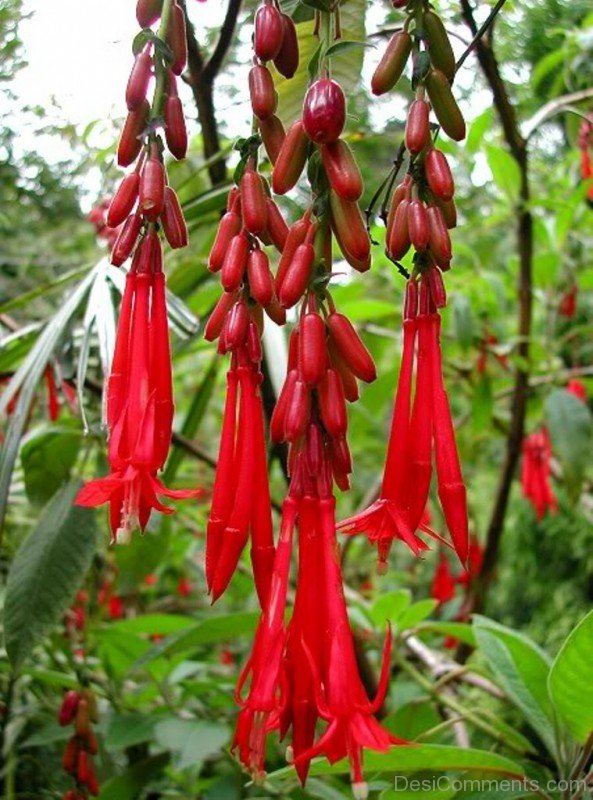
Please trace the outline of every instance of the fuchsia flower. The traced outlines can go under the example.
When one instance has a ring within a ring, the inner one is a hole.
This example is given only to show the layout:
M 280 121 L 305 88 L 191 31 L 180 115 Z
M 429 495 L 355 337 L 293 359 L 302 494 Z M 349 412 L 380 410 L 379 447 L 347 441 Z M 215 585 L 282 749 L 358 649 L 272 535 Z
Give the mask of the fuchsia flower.
M 542 428 L 525 437 L 522 447 L 523 457 L 521 471 L 521 484 L 524 497 L 529 500 L 536 512 L 538 520 L 542 520 L 548 510 L 552 515 L 558 511 L 558 504 L 551 485 L 551 446 L 548 432 L 546 428 Z
M 568 381 L 566 387 L 566 391 L 572 394 L 584 403 L 586 403 L 587 399 L 587 393 L 586 388 L 583 382 L 577 379 L 572 379 Z
M 161 246 L 156 232 L 152 231 L 144 237 L 138 248 L 126 280 L 107 395 L 107 422 L 110 433 L 108 453 L 110 473 L 107 477 L 95 479 L 83 487 L 77 497 L 77 504 L 85 506 L 110 505 L 110 524 L 113 542 L 127 543 L 135 529 L 144 530 L 153 508 L 165 514 L 173 511 L 157 499 L 162 496 L 180 499 L 199 495 L 202 490 L 169 490 L 156 476 L 166 460 L 171 437 L 173 411 L 171 365 Z
M 416 533 L 419 529 L 433 538 L 442 539 L 422 519 L 428 498 L 433 468 L 432 461 L 434 455 L 439 498 L 454 548 L 463 564 L 467 560 L 469 542 L 466 494 L 460 467 L 449 404 L 443 381 L 440 344 L 440 318 L 432 300 L 428 279 L 421 278 L 419 289 L 414 279 L 408 281 L 405 304 L 403 353 L 382 485 L 379 499 L 363 512 L 339 523 L 338 528 L 349 534 L 364 532 L 370 541 L 377 544 L 379 571 L 385 571 L 391 543 L 395 539 L 401 540 L 417 555 L 429 547 Z M 415 371 L 416 381 L 412 399 L 412 379 Z

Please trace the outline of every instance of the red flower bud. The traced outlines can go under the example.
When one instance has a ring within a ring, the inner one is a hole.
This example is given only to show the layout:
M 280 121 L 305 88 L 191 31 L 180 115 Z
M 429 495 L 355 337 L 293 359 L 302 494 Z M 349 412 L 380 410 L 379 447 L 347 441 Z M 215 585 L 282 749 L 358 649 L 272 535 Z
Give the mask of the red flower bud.
M 404 307 L 403 317 L 405 321 L 415 319 L 418 312 L 418 287 L 416 281 L 412 279 L 409 279 L 406 285 L 406 289 Z
M 153 153 L 146 161 L 142 170 L 139 189 L 140 209 L 144 217 L 150 221 L 156 221 L 163 212 L 166 181 L 164 167 L 159 157 Z
M 204 337 L 207 341 L 211 342 L 217 339 L 220 335 L 227 315 L 235 300 L 235 294 L 225 292 L 220 297 L 206 324 L 204 331 Z
M 324 426 L 331 437 L 339 437 L 344 436 L 347 430 L 347 413 L 343 388 L 339 374 L 331 368 L 326 371 L 318 387 L 318 394 L 320 414 Z
M 176 75 L 181 75 L 187 63 L 187 45 L 185 16 L 181 7 L 175 1 L 172 7 L 169 28 L 167 32 L 166 40 L 173 54 L 173 62 L 171 66 L 172 72 Z
M 278 289 L 278 298 L 282 307 L 287 308 L 294 306 L 303 295 L 305 291 L 309 281 L 315 257 L 315 251 L 312 244 L 304 243 L 296 248 L 294 255 L 281 284 Z
M 247 348 L 250 360 L 255 364 L 259 364 L 261 361 L 263 356 L 261 342 L 261 335 L 259 331 L 258 326 L 253 320 L 250 320 L 247 335 Z
M 357 379 L 341 357 L 333 340 L 330 337 L 327 342 L 331 365 L 339 374 L 342 381 L 345 396 L 348 402 L 355 402 L 359 397 L 359 392 Z
M 374 95 L 381 95 L 390 90 L 398 81 L 404 69 L 412 50 L 413 39 L 407 31 L 401 31 L 394 34 L 390 40 L 384 53 L 371 79 L 371 88 Z
M 271 4 L 267 4 L 260 6 L 255 17 L 254 44 L 254 50 L 257 57 L 263 61 L 268 61 L 274 59 L 278 54 L 283 42 L 284 30 L 284 26 L 280 12 Z
M 305 96 L 303 107 L 303 122 L 304 130 L 311 140 L 318 143 L 324 143 L 333 142 L 338 139 L 344 128 L 346 116 L 346 100 L 342 89 L 338 83 L 327 78 L 323 78 L 318 80 L 310 86 Z
M 144 50 L 137 55 L 132 69 L 129 78 L 126 90 L 126 104 L 129 111 L 133 111 L 139 108 L 146 97 L 149 83 L 152 72 L 152 58 L 149 45 Z
M 256 65 L 250 70 L 248 81 L 252 109 L 255 116 L 260 120 L 265 119 L 273 115 L 276 110 L 277 104 L 277 97 L 276 92 L 271 74 L 265 66 L 261 65 Z
M 188 233 L 186 224 L 182 210 L 176 193 L 171 187 L 167 186 L 165 190 L 165 195 L 164 208 L 161 220 L 165 236 L 170 246 L 175 249 L 187 246 L 188 242 Z
M 439 207 L 431 204 L 427 210 L 429 220 L 430 232 L 430 249 L 438 265 L 443 269 L 448 269 L 452 254 L 451 242 L 448 231 Z
M 306 162 L 309 143 L 301 121 L 297 120 L 290 128 L 283 142 L 275 162 L 272 177 L 272 187 L 275 194 L 284 194 L 295 186 L 304 168 Z
M 78 783 L 84 785 L 87 783 L 89 775 L 89 764 L 87 751 L 81 750 L 78 755 L 76 771 L 76 776 Z
M 323 378 L 327 365 L 326 328 L 323 318 L 317 313 L 306 313 L 301 318 L 299 324 L 299 350 L 298 359 L 301 377 L 307 385 L 315 386 Z
M 447 301 L 446 292 L 440 270 L 436 267 L 431 267 L 429 270 L 427 275 L 431 298 L 436 308 L 445 308 Z
M 274 201 L 270 198 L 266 198 L 267 214 L 267 232 L 271 241 L 279 252 L 282 252 L 285 246 L 288 234 L 288 227 L 280 210 Z
M 410 241 L 408 219 L 410 200 L 404 199 L 398 205 L 395 211 L 392 228 L 389 236 L 387 240 L 387 251 L 391 258 L 398 260 L 404 256 L 410 247 Z
M 297 379 L 294 383 L 291 394 L 287 406 L 284 424 L 284 429 L 285 438 L 289 441 L 294 441 L 300 437 L 305 431 L 309 422 L 311 401 L 309 389 L 303 381 Z
M 343 140 L 339 139 L 335 142 L 321 146 L 321 156 L 328 180 L 333 190 L 343 199 L 349 201 L 357 201 L 363 193 L 363 183 L 360 171 L 349 146 Z
M 317 476 L 320 472 L 322 468 L 324 455 L 324 445 L 321 431 L 318 424 L 312 423 L 308 425 L 307 434 L 305 456 L 308 471 L 311 476 Z
M 425 100 L 417 99 L 412 102 L 409 109 L 406 125 L 405 134 L 405 143 L 407 148 L 410 153 L 415 154 L 420 153 L 430 141 L 429 112 L 429 105 Z
M 228 314 L 224 326 L 223 335 L 225 347 L 228 351 L 246 343 L 249 321 L 249 316 L 246 304 L 241 300 L 233 305 Z
M 107 215 L 107 225 L 112 228 L 116 228 L 129 216 L 133 209 L 138 197 L 140 179 L 138 173 L 134 172 L 125 177 L 120 184 L 110 204 Z
M 282 251 L 277 270 L 275 284 L 276 292 L 279 296 L 284 279 L 292 261 L 297 248 L 304 243 L 310 224 L 308 218 L 303 218 L 292 225 L 288 231 L 285 244 Z
M 284 440 L 285 436 L 285 419 L 289 401 L 291 400 L 294 387 L 298 377 L 297 369 L 290 369 L 287 374 L 286 378 L 277 402 L 274 408 L 270 423 L 270 436 L 273 442 L 278 443 Z
M 94 770 L 90 766 L 86 784 L 89 792 L 92 796 L 97 797 L 100 792 L 100 787 Z
M 85 737 L 89 731 L 90 725 L 89 708 L 88 699 L 81 697 L 78 704 L 75 720 L 75 729 L 78 736 Z
M 244 233 L 240 233 L 232 238 L 225 256 L 221 272 L 221 283 L 223 287 L 227 292 L 236 290 L 242 282 L 247 262 L 247 258 L 250 245 L 247 237 Z
M 440 198 L 435 196 L 436 205 L 440 208 L 442 214 L 447 228 L 452 229 L 456 227 L 457 223 L 457 212 L 455 203 L 453 199 L 445 201 Z
M 265 306 L 271 302 L 274 292 L 274 286 L 273 277 L 270 271 L 268 258 L 265 252 L 258 248 L 250 251 L 247 261 L 247 272 L 249 283 L 249 289 L 251 297 L 260 305 Z
M 118 165 L 125 168 L 132 164 L 136 159 L 142 148 L 142 142 L 141 137 L 147 126 L 150 112 L 150 105 L 145 99 L 138 108 L 128 114 L 118 145 L 117 156 Z
M 58 720 L 61 727 L 69 724 L 74 720 L 79 702 L 79 695 L 77 691 L 71 690 L 65 694 L 59 711 Z
M 421 200 L 414 199 L 409 202 L 407 217 L 409 239 L 416 250 L 420 251 L 424 250 L 428 247 L 430 235 L 430 230 L 428 217 L 426 208 Z
M 376 369 L 371 355 L 347 317 L 341 314 L 333 312 L 326 319 L 326 323 L 330 331 L 331 336 L 341 357 L 352 372 L 359 378 L 367 383 L 376 380 Z
M 370 239 L 357 202 L 350 202 L 342 199 L 332 190 L 330 194 L 330 202 L 332 218 L 332 226 L 345 257 L 351 256 L 358 262 L 366 262 L 370 257 Z M 370 267 L 370 261 L 364 265 L 364 269 Z M 352 264 L 357 268 L 363 269 Z
M 78 740 L 73 736 L 68 742 L 65 748 L 62 759 L 62 766 L 65 772 L 73 775 L 75 772 L 77 763 L 79 747 Z
M 266 230 L 267 222 L 267 215 L 266 194 L 259 174 L 252 169 L 247 169 L 242 176 L 240 185 L 241 197 L 241 203 L 243 222 L 248 231 L 253 234 L 259 234 Z
M 150 27 L 160 18 L 162 11 L 163 0 L 138 0 L 136 8 L 136 15 L 138 23 L 142 29 Z
M 286 313 L 284 308 L 280 304 L 276 296 L 274 296 L 269 304 L 265 306 L 265 311 L 270 319 L 280 326 L 284 325 L 286 322 Z
M 280 49 L 274 59 L 274 64 L 279 73 L 288 79 L 292 78 L 297 70 L 299 62 L 299 52 L 297 32 L 295 25 L 291 17 L 283 13 L 281 15 L 283 27 L 282 43 Z
M 330 455 L 333 468 L 339 473 L 344 474 L 348 474 L 352 472 L 352 460 L 349 448 L 345 437 L 332 437 L 329 442 Z
M 114 245 L 111 255 L 111 263 L 117 267 L 121 266 L 130 256 L 140 233 L 142 222 L 142 217 L 138 211 L 128 217 L 123 226 Z
M 220 220 L 215 239 L 209 257 L 208 269 L 213 272 L 216 272 L 222 268 L 231 240 L 240 232 L 242 224 L 240 214 L 233 210 L 229 210 Z
M 279 154 L 286 135 L 281 121 L 276 115 L 272 115 L 264 120 L 259 120 L 258 125 L 265 150 L 270 161 L 274 166 Z
M 454 183 L 450 168 L 445 155 L 440 151 L 433 148 L 427 154 L 425 160 L 425 168 L 426 176 L 429 187 L 433 194 L 445 201 L 451 200 L 454 193 Z
M 164 108 L 165 130 L 165 136 L 168 149 L 175 158 L 179 160 L 185 158 L 187 152 L 188 142 L 188 137 L 182 104 L 178 96 L 174 95 L 168 95 L 165 101 Z

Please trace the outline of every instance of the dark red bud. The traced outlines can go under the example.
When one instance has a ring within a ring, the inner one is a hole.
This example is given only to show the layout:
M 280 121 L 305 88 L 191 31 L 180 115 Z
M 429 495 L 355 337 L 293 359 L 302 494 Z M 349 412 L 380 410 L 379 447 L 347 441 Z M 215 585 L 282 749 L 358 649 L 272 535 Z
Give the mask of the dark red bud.
M 308 218 L 304 218 L 293 224 L 288 231 L 286 241 L 282 251 L 277 270 L 275 286 L 277 295 L 279 295 L 284 278 L 292 262 L 295 253 L 298 246 L 304 243 L 310 224 Z
M 142 148 L 142 142 L 141 137 L 147 126 L 150 113 L 150 104 L 145 100 L 133 111 L 129 112 L 119 141 L 117 155 L 117 161 L 120 166 L 125 168 L 132 164 L 138 156 Z
M 279 252 L 282 252 L 285 246 L 288 234 L 288 227 L 280 210 L 274 201 L 270 198 L 266 198 L 267 214 L 267 231 L 271 241 Z
M 168 95 L 165 101 L 164 109 L 165 129 L 165 136 L 168 149 L 175 158 L 179 160 L 185 158 L 187 152 L 188 142 L 188 137 L 182 104 L 178 96 Z
M 276 92 L 271 74 L 265 66 L 261 65 L 256 65 L 250 70 L 248 80 L 252 110 L 255 116 L 261 120 L 266 119 L 275 113 L 277 105 L 277 97 Z
M 363 193 L 363 183 L 360 171 L 349 146 L 343 140 L 339 139 L 335 142 L 321 146 L 322 161 L 331 187 L 342 199 L 349 201 L 357 201 Z
M 172 7 L 169 28 L 167 32 L 166 40 L 173 54 L 173 62 L 171 65 L 172 72 L 176 75 L 181 75 L 187 63 L 187 45 L 185 16 L 181 7 L 175 1 Z
M 176 193 L 171 187 L 167 186 L 165 190 L 165 197 L 164 208 L 161 220 L 165 236 L 170 246 L 175 249 L 187 246 L 188 242 L 188 232 L 183 213 Z
M 252 169 L 247 169 L 242 176 L 240 185 L 243 222 L 247 230 L 253 234 L 259 234 L 266 230 L 267 222 L 267 215 L 266 194 L 259 174 Z
M 277 116 L 273 115 L 264 120 L 259 120 L 258 125 L 265 150 L 270 161 L 274 166 L 279 154 L 286 135 L 282 122 Z
M 325 428 L 331 437 L 342 437 L 347 431 L 347 413 L 343 388 L 340 377 L 336 370 L 330 368 L 326 371 L 318 388 L 318 395 L 321 418 Z
M 250 320 L 247 335 L 247 348 L 250 360 L 255 364 L 259 364 L 261 361 L 263 356 L 260 335 L 257 324 L 252 320 Z
M 279 302 L 283 308 L 290 308 L 295 305 L 303 295 L 305 291 L 309 281 L 315 257 L 315 251 L 313 245 L 305 243 L 298 246 L 295 251 L 293 257 L 280 286 L 277 290 Z
M 404 305 L 404 320 L 411 320 L 416 318 L 418 311 L 418 287 L 416 281 L 412 279 L 409 279 L 406 285 L 406 289 Z
M 257 248 L 250 252 L 247 261 L 247 272 L 249 283 L 249 289 L 251 297 L 258 303 L 263 306 L 268 305 L 271 301 L 274 294 L 274 284 L 272 275 L 270 271 L 268 257 L 261 249 Z
M 425 100 L 417 99 L 412 102 L 408 114 L 405 132 L 405 141 L 408 151 L 413 154 L 421 152 L 430 140 L 429 113 L 429 105 Z
M 427 181 L 430 189 L 436 196 L 445 201 L 451 200 L 454 193 L 454 180 L 449 165 L 445 156 L 442 152 L 436 149 L 431 149 L 426 156 L 425 161 L 425 168 Z
M 330 455 L 333 468 L 339 473 L 344 474 L 348 474 L 352 472 L 352 460 L 349 448 L 345 437 L 332 438 L 329 442 Z
M 447 301 L 446 292 L 440 270 L 436 267 L 431 267 L 428 272 L 428 280 L 431 297 L 436 308 L 445 308 Z
M 309 87 L 304 100 L 303 109 L 303 122 L 304 130 L 311 140 L 317 143 L 327 143 L 336 141 L 342 133 L 345 124 L 346 114 L 346 100 L 342 89 L 338 83 L 327 78 L 323 78 L 318 80 Z
M 357 377 L 366 382 L 373 382 L 376 378 L 376 368 L 371 355 L 347 317 L 341 314 L 333 312 L 326 319 L 326 323 L 330 331 L 333 340 L 340 355 L 348 367 Z
M 219 299 L 204 329 L 204 338 L 211 342 L 217 339 L 220 335 L 227 315 L 235 300 L 235 293 L 225 293 Z
M 326 330 L 323 318 L 317 313 L 306 313 L 301 318 L 299 324 L 299 351 L 298 360 L 301 378 L 309 385 L 314 386 L 323 378 L 327 365 Z
M 250 245 L 247 237 L 244 233 L 240 233 L 232 238 L 225 256 L 221 272 L 221 283 L 224 289 L 228 292 L 236 290 L 242 282 L 247 262 L 247 258 Z
M 275 194 L 284 194 L 295 186 L 306 164 L 309 143 L 303 127 L 303 123 L 299 119 L 290 128 L 283 142 L 275 162 L 272 177 L 272 187 Z
M 392 259 L 399 260 L 404 256 L 410 247 L 408 216 L 410 201 L 404 198 L 399 204 L 396 209 L 393 219 L 393 224 L 390 235 L 387 240 L 387 250 Z
M 121 266 L 130 256 L 140 233 L 142 222 L 142 218 L 139 211 L 128 217 L 123 226 L 114 245 L 111 255 L 111 263 L 117 267 Z
M 439 266 L 443 269 L 449 269 L 449 263 L 452 257 L 452 251 L 450 237 L 443 216 L 439 207 L 434 205 L 430 205 L 427 210 L 429 220 L 430 232 L 430 250 Z
M 233 349 L 245 343 L 247 336 L 249 321 L 249 315 L 245 302 L 239 301 L 234 304 L 230 310 L 226 318 L 223 335 L 225 340 L 225 345 L 227 350 Z
M 282 13 L 283 34 L 281 47 L 274 59 L 274 64 L 279 73 L 288 79 L 292 78 L 297 70 L 299 62 L 299 50 L 297 33 L 295 25 L 291 17 L 286 14 Z
M 59 724 L 63 726 L 70 724 L 75 718 L 79 700 L 79 695 L 77 691 L 71 690 L 66 693 L 62 701 L 58 716 Z
M 430 227 L 426 208 L 422 202 L 417 199 L 413 199 L 409 203 L 407 216 L 409 239 L 416 250 L 420 251 L 424 250 L 428 247 L 430 236 Z
M 273 442 L 278 443 L 285 439 L 285 421 L 288 405 L 291 400 L 295 384 L 297 380 L 298 376 L 296 369 L 289 369 L 279 397 L 273 412 L 270 423 L 270 436 Z
M 242 224 L 240 214 L 232 210 L 226 213 L 221 219 L 218 227 L 214 243 L 209 256 L 208 270 L 216 272 L 222 268 L 226 254 L 232 239 L 240 232 Z
M 274 59 L 278 54 L 282 45 L 284 33 L 284 27 L 281 14 L 273 5 L 267 4 L 260 6 L 255 17 L 254 44 L 254 50 L 257 57 L 263 61 L 268 61 Z
M 136 56 L 134 64 L 130 74 L 126 90 L 126 104 L 129 111 L 133 111 L 139 108 L 146 97 L 149 83 L 152 71 L 152 58 L 149 45 L 148 47 Z
M 166 181 L 164 167 L 160 159 L 156 155 L 151 155 L 146 161 L 142 170 L 139 189 L 140 209 L 144 217 L 150 221 L 156 221 L 163 212 Z
M 160 18 L 162 11 L 163 0 L 138 0 L 136 8 L 136 14 L 137 20 L 141 28 L 146 28 L 150 27 Z
M 311 401 L 309 389 L 303 381 L 297 379 L 294 383 L 286 411 L 284 430 L 285 438 L 289 441 L 293 441 L 299 438 L 305 431 L 309 422 Z
M 135 172 L 126 176 L 120 184 L 109 206 L 107 217 L 107 225 L 112 228 L 117 228 L 131 213 L 137 201 L 140 181 L 139 175 Z

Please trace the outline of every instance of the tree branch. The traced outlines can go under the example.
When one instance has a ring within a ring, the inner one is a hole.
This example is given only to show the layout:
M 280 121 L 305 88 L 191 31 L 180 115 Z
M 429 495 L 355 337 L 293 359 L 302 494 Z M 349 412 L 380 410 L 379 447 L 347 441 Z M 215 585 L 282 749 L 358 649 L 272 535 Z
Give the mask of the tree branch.
M 204 68 L 204 76 L 207 81 L 213 82 L 219 72 L 232 41 L 241 5 L 242 0 L 229 0 L 226 16 L 222 25 L 217 43 L 212 54 Z
M 519 459 L 524 431 L 529 384 L 528 364 L 530 351 L 529 339 L 531 330 L 532 301 L 533 220 L 529 208 L 530 192 L 527 147 L 526 139 L 521 135 L 515 110 L 508 95 L 491 42 L 481 38 L 476 41 L 475 50 L 481 69 L 492 92 L 494 104 L 499 116 L 507 145 L 519 168 L 521 180 L 517 214 L 517 248 L 519 259 L 519 269 L 517 290 L 519 303 L 518 326 L 517 366 L 511 400 L 511 418 L 506 445 L 506 449 L 493 508 L 487 531 L 486 545 L 481 573 L 476 580 L 471 601 L 471 610 L 478 611 L 483 609 L 488 589 L 494 577 L 512 483 Z M 462 16 L 474 36 L 478 31 L 469 0 L 461 0 Z

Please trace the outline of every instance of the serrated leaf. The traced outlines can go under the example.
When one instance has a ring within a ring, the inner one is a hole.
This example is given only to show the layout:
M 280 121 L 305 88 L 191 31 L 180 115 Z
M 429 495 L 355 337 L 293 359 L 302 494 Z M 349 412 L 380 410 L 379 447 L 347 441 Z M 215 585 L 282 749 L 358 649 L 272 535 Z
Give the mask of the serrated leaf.
M 573 395 L 564 389 L 555 389 L 547 398 L 545 404 L 545 412 L 554 455 L 558 458 L 562 466 L 563 474 L 570 496 L 574 499 L 578 498 L 585 473 L 590 457 L 593 435 L 593 426 L 591 413 L 586 405 Z
M 25 490 L 29 499 L 34 503 L 42 504 L 47 502 L 70 476 L 71 469 L 76 461 L 81 441 L 80 432 L 67 428 L 51 427 L 36 430 L 21 447 L 21 462 L 24 473 Z
M 593 611 L 582 619 L 563 644 L 551 667 L 548 682 L 549 693 L 555 709 L 572 735 L 582 745 L 593 731 L 593 682 L 591 678 L 591 665 L 593 661 Z
M 74 506 L 74 501 L 82 482 L 74 481 L 63 488 L 46 507 L 36 527 L 18 550 L 8 574 L 4 619 L 6 649 L 13 668 L 19 670 L 34 646 L 50 632 L 71 603 L 89 568 L 96 549 L 96 531 L 94 513 L 91 509 Z

